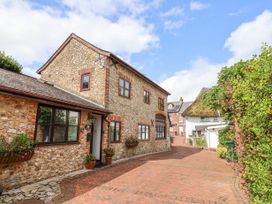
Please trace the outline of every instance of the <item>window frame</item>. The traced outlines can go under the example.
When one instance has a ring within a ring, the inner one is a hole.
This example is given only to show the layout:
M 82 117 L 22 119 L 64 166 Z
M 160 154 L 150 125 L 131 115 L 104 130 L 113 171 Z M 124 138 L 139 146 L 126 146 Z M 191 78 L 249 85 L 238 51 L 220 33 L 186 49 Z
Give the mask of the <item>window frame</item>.
M 144 124 L 139 123 L 138 126 L 138 140 L 141 141 L 149 141 L 150 139 L 150 125 Z M 145 137 L 146 137 L 146 133 L 149 133 L 148 134 L 148 139 L 143 139 L 142 137 L 142 133 L 143 133 L 145 133 Z M 148 128 L 148 132 L 144 131 L 146 132 L 143 132 L 143 127 L 146 127 L 144 128 L 146 131 L 147 126 Z M 139 126 L 141 127 L 141 131 L 139 132 Z M 140 133 L 141 137 L 141 139 L 139 136 L 139 134 L 140 132 L 141 134 Z
M 86 91 L 90 90 L 90 86 L 91 74 L 90 72 L 85 72 L 81 74 L 80 89 L 82 91 Z M 88 75 L 89 76 L 88 87 L 89 88 L 83 88 L 83 79 L 85 75 Z
M 164 103 L 164 98 L 158 97 L 158 108 L 159 110 L 164 111 L 165 110 Z
M 143 93 L 144 100 L 143 98 L 144 103 L 149 104 L 150 104 L 150 92 L 149 91 L 144 89 L 144 93 L 143 91 L 144 95 Z M 147 98 L 145 97 L 147 96 Z M 147 99 L 147 101 L 145 100 Z M 147 95 L 146 94 L 147 92 Z
M 37 143 L 37 145 L 48 145 L 67 144 L 79 144 L 80 124 L 81 115 L 81 111 L 73 109 L 69 109 L 61 107 L 44 104 L 38 104 L 37 112 L 36 117 L 34 141 L 36 141 L 37 137 L 38 126 L 40 125 L 38 121 L 39 119 L 39 112 L 42 106 L 43 107 L 52 108 L 52 116 L 51 120 L 49 124 L 42 124 L 49 126 L 50 129 L 49 142 L 44 142 L 42 141 Z M 61 127 L 65 127 L 65 130 L 64 141 L 55 142 L 53 141 L 54 135 L 54 127 L 57 127 L 55 126 Z M 66 112 L 66 124 L 55 124 L 55 115 L 56 109 L 63 110 L 67 111 Z M 69 127 L 76 127 L 77 125 L 77 135 L 76 140 L 72 141 L 68 141 L 68 135 Z M 76 125 L 70 125 L 69 123 L 69 119 L 70 111 L 79 113 L 78 114 L 78 124 Z
M 111 121 L 109 123 L 108 133 L 109 135 L 109 143 L 111 144 L 116 143 L 120 143 L 121 141 L 121 122 L 119 121 Z M 115 140 L 111 141 L 111 135 L 110 137 L 111 129 L 110 131 L 111 125 L 112 122 L 114 123 L 114 139 Z M 119 123 L 119 139 L 117 142 L 116 137 L 116 124 Z
M 131 97 L 131 82 L 128 80 L 121 77 L 119 77 L 118 84 L 118 90 L 119 96 L 130 99 Z M 127 81 L 129 85 L 129 88 L 126 88 L 125 85 Z M 125 91 L 128 91 L 128 96 L 125 95 Z M 121 79 L 123 82 L 121 87 L 120 83 Z
M 166 139 L 166 130 L 167 126 L 166 121 L 166 117 L 163 115 L 159 114 L 155 116 L 155 134 L 156 132 L 155 138 L 156 140 L 165 139 Z M 163 137 L 159 136 L 159 137 L 157 136 L 161 134 L 163 134 Z M 162 118 L 159 117 L 163 117 L 163 121 Z

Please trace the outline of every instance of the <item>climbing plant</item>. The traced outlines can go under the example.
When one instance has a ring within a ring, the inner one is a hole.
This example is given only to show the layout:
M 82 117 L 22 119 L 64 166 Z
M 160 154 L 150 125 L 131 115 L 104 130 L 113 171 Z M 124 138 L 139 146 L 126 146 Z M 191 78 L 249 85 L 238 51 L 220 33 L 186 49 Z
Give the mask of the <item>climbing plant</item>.
M 241 61 L 229 67 L 224 67 L 219 74 L 217 84 L 205 95 L 204 99 L 205 103 L 215 110 L 219 110 L 224 117 L 235 126 L 235 141 L 238 148 L 240 165 L 240 169 L 251 199 L 255 203 L 272 203 L 272 47 L 264 46 L 260 55 L 257 55 L 246 61 Z

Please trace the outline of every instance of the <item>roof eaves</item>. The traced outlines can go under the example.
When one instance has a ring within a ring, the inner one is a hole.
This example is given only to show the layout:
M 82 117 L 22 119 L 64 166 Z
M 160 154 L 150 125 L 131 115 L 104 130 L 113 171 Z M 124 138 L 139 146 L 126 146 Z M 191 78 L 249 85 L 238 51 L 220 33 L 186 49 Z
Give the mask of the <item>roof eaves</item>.
M 104 108 L 96 108 L 79 104 L 78 103 L 70 102 L 65 101 L 51 97 L 42 96 L 42 95 L 24 91 L 13 88 L 8 87 L 4 86 L 0 86 L 0 91 L 4 91 L 17 94 L 36 98 L 40 99 L 44 99 L 50 101 L 56 102 L 61 104 L 72 105 L 77 106 L 75 107 L 83 108 L 87 109 L 94 110 L 106 113 L 110 113 L 112 112 Z

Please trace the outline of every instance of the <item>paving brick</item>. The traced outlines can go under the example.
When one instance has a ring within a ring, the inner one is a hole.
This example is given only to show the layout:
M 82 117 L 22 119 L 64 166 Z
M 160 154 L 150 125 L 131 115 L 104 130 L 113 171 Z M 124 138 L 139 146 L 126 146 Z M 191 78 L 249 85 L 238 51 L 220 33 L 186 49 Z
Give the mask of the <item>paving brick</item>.
M 188 147 L 175 146 L 171 152 L 147 156 L 121 163 L 111 167 L 95 171 L 76 178 L 64 181 L 61 185 L 62 190 L 62 194 L 53 200 L 52 203 L 60 203 L 65 202 L 70 204 L 83 203 L 99 203 L 103 204 L 116 203 L 152 203 L 156 204 L 161 203 L 167 204 L 184 203 L 221 204 L 225 203 L 234 204 L 243 203 L 240 198 L 239 192 L 234 188 L 235 175 L 230 166 L 224 161 L 217 158 L 214 152 Z

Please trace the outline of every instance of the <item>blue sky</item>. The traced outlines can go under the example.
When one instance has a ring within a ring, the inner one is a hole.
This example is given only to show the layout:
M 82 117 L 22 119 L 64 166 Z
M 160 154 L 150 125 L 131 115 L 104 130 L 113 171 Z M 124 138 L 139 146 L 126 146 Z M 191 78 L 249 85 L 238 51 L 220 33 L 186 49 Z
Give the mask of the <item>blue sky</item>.
M 75 33 L 101 48 L 109 50 L 118 55 L 156 82 L 171 92 L 170 100 L 175 100 L 182 97 L 186 100 L 193 100 L 201 88 L 212 86 L 216 81 L 216 75 L 220 68 L 226 65 L 230 65 L 240 59 L 247 59 L 253 54 L 258 53 L 262 42 L 272 44 L 272 6 L 271 1 L 265 0 L 260 1 L 246 0 L 211 1 L 185 0 L 152 0 L 148 1 L 140 0 L 102 0 L 98 1 L 84 0 L 57 0 L 53 1 L 45 0 L 31 1 L 9 0 L 1 0 L 0 5 L 0 26 L 7 28 L 0 33 L 0 49 L 12 56 L 24 65 L 24 73 L 36 76 L 35 72 L 60 45 L 71 32 Z

